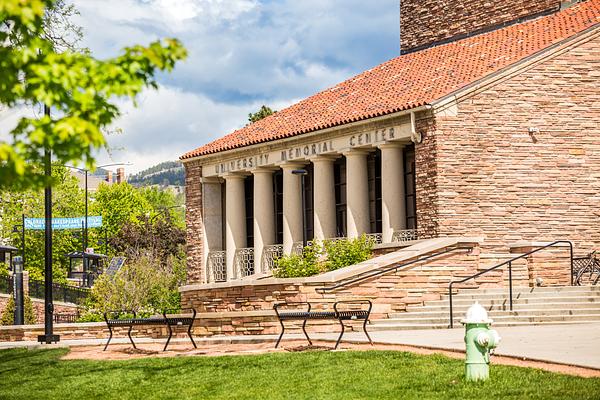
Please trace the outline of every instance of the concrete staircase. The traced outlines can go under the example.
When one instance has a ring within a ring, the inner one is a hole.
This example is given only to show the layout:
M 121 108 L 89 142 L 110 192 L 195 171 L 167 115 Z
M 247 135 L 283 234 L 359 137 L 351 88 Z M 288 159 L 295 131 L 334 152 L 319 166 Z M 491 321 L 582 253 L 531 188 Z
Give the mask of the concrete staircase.
M 468 307 L 477 301 L 487 309 L 490 316 L 494 322 L 493 326 L 508 326 L 600 322 L 600 286 L 563 286 L 561 287 L 513 288 L 513 311 L 509 311 L 508 289 L 462 289 L 453 296 L 454 318 L 454 328 L 462 327 L 460 321 L 464 316 Z M 421 329 L 440 329 L 449 327 L 449 303 L 448 296 L 444 296 L 441 300 L 427 301 L 422 305 L 408 307 L 406 312 L 391 314 L 389 319 L 373 320 L 369 328 L 373 331 L 390 330 Z

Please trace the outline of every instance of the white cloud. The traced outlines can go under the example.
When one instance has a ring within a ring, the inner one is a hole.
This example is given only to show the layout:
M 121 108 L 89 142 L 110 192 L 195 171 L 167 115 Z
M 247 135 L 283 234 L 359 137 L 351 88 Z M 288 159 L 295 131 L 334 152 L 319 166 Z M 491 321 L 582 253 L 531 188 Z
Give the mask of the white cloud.
M 124 102 L 125 114 L 116 125 L 124 129 L 124 135 L 109 138 L 112 146 L 125 148 L 126 152 L 114 152 L 116 162 L 126 158 L 135 163 L 134 169 L 138 170 L 155 162 L 174 158 L 215 138 L 225 135 L 246 122 L 247 114 L 265 104 L 277 109 L 324 89 L 399 54 L 399 0 L 379 0 L 375 2 L 354 0 L 73 0 L 82 14 L 78 21 L 85 28 L 85 44 L 100 58 L 115 56 L 122 47 L 134 44 L 146 44 L 159 38 L 173 36 L 179 38 L 189 51 L 188 59 L 178 65 L 171 74 L 160 74 L 159 81 L 165 86 L 157 92 L 148 91 L 142 96 L 138 110 Z
M 134 163 L 127 170 L 137 172 L 164 160 L 175 160 L 184 153 L 245 125 L 247 121 L 247 113 L 258 110 L 262 103 L 256 102 L 235 105 L 215 102 L 204 96 L 171 87 L 162 87 L 157 91 L 148 90 L 139 98 L 137 108 L 130 102 L 122 103 L 123 116 L 113 125 L 123 133 L 109 135 L 107 139 L 112 155 L 100 153 L 98 163 L 121 162 L 129 162 Z M 273 108 L 280 109 L 288 105 L 294 100 L 287 103 L 279 102 L 272 104 Z

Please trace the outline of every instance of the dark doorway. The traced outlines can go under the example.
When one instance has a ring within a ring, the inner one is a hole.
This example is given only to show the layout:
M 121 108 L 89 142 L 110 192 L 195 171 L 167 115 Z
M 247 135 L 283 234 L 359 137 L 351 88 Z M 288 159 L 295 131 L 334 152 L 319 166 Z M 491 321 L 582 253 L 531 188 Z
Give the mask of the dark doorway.
M 347 233 L 347 212 L 346 207 L 347 203 L 346 184 L 346 157 L 339 157 L 334 163 L 334 179 L 335 193 L 336 211 L 335 209 L 336 217 L 336 231 L 338 237 L 346 237 Z
M 314 196 L 313 198 L 314 190 L 314 168 L 312 162 L 304 168 L 307 172 L 307 175 L 304 176 L 305 182 L 305 190 L 304 195 L 305 201 L 306 223 L 305 229 L 306 235 L 307 240 L 312 240 L 314 237 Z
M 273 177 L 273 189 L 274 201 L 275 223 L 275 238 L 277 244 L 283 244 L 283 173 L 281 169 L 274 172 Z
M 370 233 L 382 233 L 382 203 L 381 170 L 381 150 L 378 149 L 374 152 L 369 154 L 367 159 L 368 177 L 369 203 L 370 227 Z
M 246 247 L 254 247 L 253 222 L 253 213 L 254 183 L 253 174 L 244 179 L 245 201 L 246 225 Z
M 416 182 L 415 159 L 415 151 L 414 144 L 404 147 L 404 175 L 405 193 L 406 215 L 406 229 L 417 229 L 417 216 L 416 193 Z

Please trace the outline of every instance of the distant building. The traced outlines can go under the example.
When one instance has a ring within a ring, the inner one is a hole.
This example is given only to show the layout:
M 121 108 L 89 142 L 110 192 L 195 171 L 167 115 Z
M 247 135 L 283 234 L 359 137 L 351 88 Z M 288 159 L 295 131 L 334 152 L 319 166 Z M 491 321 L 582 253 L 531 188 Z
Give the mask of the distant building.
M 111 171 L 107 170 L 105 175 L 101 175 L 88 173 L 88 191 L 92 192 L 97 190 L 101 183 L 109 184 L 117 183 L 126 182 L 125 169 L 123 168 L 118 168 L 116 175 Z M 78 170 L 70 169 L 71 174 L 77 178 L 80 189 L 85 189 L 85 173 Z

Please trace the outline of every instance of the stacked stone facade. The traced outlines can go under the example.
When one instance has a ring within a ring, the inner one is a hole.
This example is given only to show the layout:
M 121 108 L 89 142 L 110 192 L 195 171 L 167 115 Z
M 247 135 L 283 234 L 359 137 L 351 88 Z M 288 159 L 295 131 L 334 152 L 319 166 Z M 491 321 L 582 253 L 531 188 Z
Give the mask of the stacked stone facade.
M 400 0 L 400 31 L 401 51 L 406 52 L 441 42 L 457 38 L 529 17 L 544 14 L 558 10 L 561 5 L 561 0 L 504 0 L 500 1 L 480 0 Z
M 202 169 L 198 160 L 184 163 L 185 170 L 186 218 L 186 249 L 188 274 L 187 278 L 188 282 L 203 282 L 204 278 L 204 271 L 203 220 L 202 187 Z
M 563 49 L 548 58 L 532 63 L 523 70 L 500 76 L 496 82 L 471 93 L 442 113 L 420 122 L 425 140 L 417 149 L 417 184 L 420 200 L 418 214 L 420 228 L 432 235 L 478 235 L 484 237 L 486 245 L 505 248 L 517 240 L 546 241 L 564 238 L 574 241 L 579 253 L 592 248 L 600 248 L 600 98 L 600 33 L 583 35 L 578 43 Z M 435 153 L 435 164 L 429 161 Z

